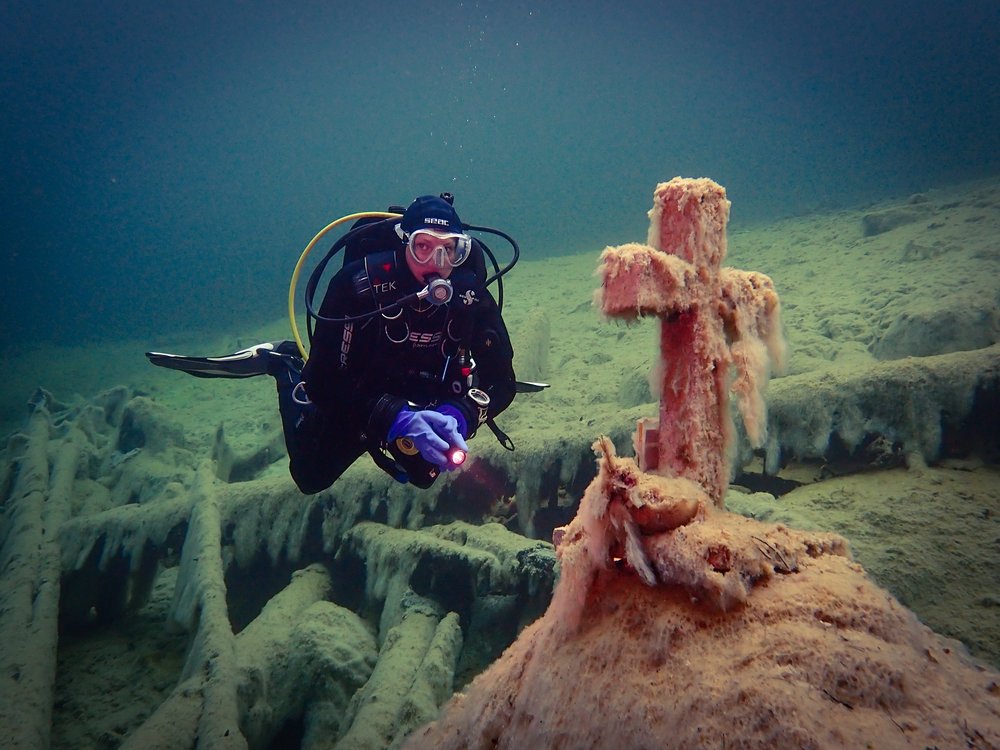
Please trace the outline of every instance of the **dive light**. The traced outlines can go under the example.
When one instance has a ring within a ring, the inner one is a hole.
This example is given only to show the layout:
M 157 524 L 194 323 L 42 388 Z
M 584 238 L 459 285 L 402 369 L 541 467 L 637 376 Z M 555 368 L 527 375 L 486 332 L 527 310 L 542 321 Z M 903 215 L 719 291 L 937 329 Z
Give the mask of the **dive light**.
M 411 437 L 401 436 L 385 445 L 392 457 L 392 461 L 379 450 L 369 451 L 378 464 L 398 481 L 412 484 L 417 487 L 426 488 L 430 486 L 441 472 L 441 468 L 422 457 Z M 467 451 L 451 445 L 445 453 L 449 468 L 456 468 L 464 464 L 468 456 Z

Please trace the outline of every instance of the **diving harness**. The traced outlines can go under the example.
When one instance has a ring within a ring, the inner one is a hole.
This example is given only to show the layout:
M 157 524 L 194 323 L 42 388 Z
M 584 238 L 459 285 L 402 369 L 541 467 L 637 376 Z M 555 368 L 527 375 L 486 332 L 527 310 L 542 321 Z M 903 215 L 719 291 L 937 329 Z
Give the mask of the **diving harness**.
M 426 286 L 419 291 L 406 295 L 387 304 L 376 303 L 376 309 L 359 315 L 337 318 L 322 316 L 314 307 L 315 294 L 327 265 L 336 254 L 369 233 L 374 234 L 391 226 L 398 235 L 398 226 L 393 226 L 402 216 L 402 208 L 392 207 L 387 212 L 361 212 L 347 215 L 332 222 L 319 231 L 304 249 L 293 271 L 288 292 L 288 313 L 293 336 L 303 360 L 308 360 L 308 355 L 297 324 L 294 305 L 297 284 L 307 259 L 318 243 L 335 228 L 351 221 L 359 222 L 337 240 L 312 272 L 307 283 L 304 298 L 308 335 L 312 338 L 314 321 L 345 323 L 363 321 L 378 315 L 390 319 L 399 314 L 404 305 L 422 301 L 438 306 L 449 303 L 454 295 L 451 281 L 432 274 Z M 387 445 L 391 458 L 377 447 L 370 447 L 369 452 L 377 465 L 399 481 L 428 487 L 437 474 L 437 467 L 429 464 L 405 444 Z M 520 257 L 519 245 L 511 236 L 494 228 L 463 224 L 463 229 L 492 234 L 506 240 L 512 247 L 512 258 L 502 269 L 488 246 L 478 238 L 474 241 L 491 261 L 494 273 L 472 287 L 466 293 L 485 289 L 496 280 L 498 286 L 497 303 L 501 311 L 503 303 L 503 276 L 512 270 Z M 474 360 L 460 367 L 463 373 L 468 373 L 464 396 L 475 409 L 478 424 L 470 424 L 473 434 L 476 427 L 485 423 L 507 450 L 514 450 L 513 442 L 487 415 L 489 397 L 487 393 L 473 386 Z M 547 386 L 543 384 L 517 382 L 517 391 L 538 391 Z M 309 398 L 302 393 L 295 396 L 296 400 Z M 442 198 L 449 199 L 450 195 L 442 194 Z

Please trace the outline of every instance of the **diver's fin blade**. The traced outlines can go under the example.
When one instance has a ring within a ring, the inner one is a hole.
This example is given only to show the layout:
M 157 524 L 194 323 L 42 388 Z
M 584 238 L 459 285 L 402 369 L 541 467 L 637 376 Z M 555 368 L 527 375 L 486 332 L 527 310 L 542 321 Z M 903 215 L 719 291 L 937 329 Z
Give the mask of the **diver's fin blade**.
M 517 393 L 533 393 L 542 391 L 550 386 L 550 384 L 546 383 L 526 381 L 515 381 Z
M 185 372 L 196 377 L 211 378 L 244 378 L 267 374 L 268 358 L 265 354 L 274 348 L 273 344 L 266 343 L 227 355 L 216 357 L 195 357 L 159 352 L 147 352 L 146 356 L 150 363 L 157 366 Z

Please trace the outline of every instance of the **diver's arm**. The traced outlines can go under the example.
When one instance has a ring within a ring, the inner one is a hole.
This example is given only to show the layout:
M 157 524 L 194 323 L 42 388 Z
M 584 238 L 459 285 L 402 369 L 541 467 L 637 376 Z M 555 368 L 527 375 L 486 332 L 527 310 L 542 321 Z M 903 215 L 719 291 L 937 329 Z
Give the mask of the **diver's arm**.
M 474 328 L 473 338 L 470 348 L 476 363 L 478 378 L 477 387 L 485 391 L 491 397 L 487 417 L 494 418 L 507 408 L 514 399 L 516 391 L 516 379 L 512 363 L 513 357 L 513 350 L 509 335 L 497 304 L 488 291 L 484 290 Z

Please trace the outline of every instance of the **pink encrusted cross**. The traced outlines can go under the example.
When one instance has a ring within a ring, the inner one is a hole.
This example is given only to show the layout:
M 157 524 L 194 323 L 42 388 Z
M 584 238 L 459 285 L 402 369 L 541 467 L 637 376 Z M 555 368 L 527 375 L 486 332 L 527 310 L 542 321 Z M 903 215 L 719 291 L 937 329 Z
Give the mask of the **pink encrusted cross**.
M 780 367 L 784 356 L 779 299 L 768 275 L 721 267 L 727 248 L 726 229 L 730 204 L 722 187 L 710 180 L 677 178 L 656 187 L 647 246 L 636 243 L 606 248 L 601 256 L 602 310 L 608 316 L 629 319 L 652 314 L 660 318 L 660 360 L 655 369 L 655 381 L 660 383 L 659 419 L 640 419 L 634 441 L 639 469 L 669 477 L 683 477 L 697 482 L 720 508 L 729 481 L 734 428 L 728 405 L 729 390 L 736 394 L 749 439 L 755 447 L 762 444 L 766 433 L 766 415 L 762 392 L 769 376 L 771 362 Z M 734 364 L 735 376 L 730 380 L 729 364 Z

